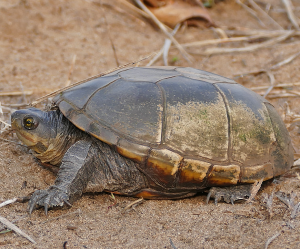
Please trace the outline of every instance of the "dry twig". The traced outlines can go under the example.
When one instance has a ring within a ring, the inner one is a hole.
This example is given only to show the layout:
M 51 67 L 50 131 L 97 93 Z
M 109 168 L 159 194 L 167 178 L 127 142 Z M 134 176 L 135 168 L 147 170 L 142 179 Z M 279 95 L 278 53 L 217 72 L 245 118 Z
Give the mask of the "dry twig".
M 0 101 L 0 133 L 0 134 L 10 131 L 11 127 L 12 126 L 3 120 L 1 118 L 2 117 L 4 113 L 3 114 L 3 109 L 6 108 L 2 106 Z M 5 126 L 3 127 L 2 128 L 2 123 Z
M 266 89 L 268 90 L 264 93 L 263 97 L 265 97 L 272 91 L 274 87 L 278 87 L 275 84 L 275 79 L 274 74 L 270 71 L 276 69 L 277 69 L 280 67 L 289 63 L 298 56 L 300 55 L 300 52 L 297 53 L 278 63 L 274 65 L 267 69 L 260 69 L 256 71 L 247 72 L 242 74 L 237 74 L 234 76 L 244 76 L 248 74 L 253 74 L 266 73 L 268 76 L 270 80 L 270 86 L 262 88 L 261 86 L 260 89 Z M 300 95 L 300 93 L 293 91 L 286 91 L 296 95 Z
M 209 48 L 203 51 L 204 52 L 194 53 L 197 54 L 208 55 L 219 54 L 237 52 L 248 52 L 255 51 L 261 48 L 270 46 L 283 41 L 287 39 L 289 37 L 295 32 L 293 31 L 289 31 L 280 36 L 261 43 L 259 44 L 250 45 L 245 47 L 233 48 Z
M 296 94 L 294 95 L 300 96 L 300 92 L 293 90 L 286 90 L 287 93 Z
M 21 91 L 5 92 L 0 92 L 0 96 L 14 96 L 25 95 L 29 95 L 33 94 L 33 91 L 27 90 L 29 91 Z
M 163 47 L 163 57 L 164 65 L 167 66 L 168 66 L 168 55 L 170 47 L 172 43 L 173 42 L 169 39 L 166 39 Z M 171 33 L 172 36 L 175 36 L 176 32 L 177 32 L 181 25 L 180 23 L 176 25 L 174 29 Z
M 282 231 L 278 232 L 266 241 L 265 248 L 266 249 L 267 249 L 269 245 L 270 245 L 272 241 L 276 239 L 281 233 L 281 232 Z
M 5 218 L 1 216 L 0 217 L 0 222 L 2 222 L 5 226 L 14 231 L 18 234 L 24 237 L 34 244 L 36 244 L 36 243 L 30 236 L 25 233 L 15 225 L 9 221 Z
M 1 203 L 0 206 L 0 207 L 4 207 L 5 206 L 13 203 L 17 201 L 18 199 L 19 198 L 14 198 L 9 200 L 8 200 Z
M 246 36 L 261 35 L 263 38 L 265 34 L 265 36 L 268 37 L 271 35 L 274 36 L 280 36 L 287 33 L 291 31 L 292 30 L 261 30 L 243 29 L 238 29 L 234 30 L 228 29 L 225 31 L 228 36 Z M 300 35 L 300 31 L 294 31 L 293 36 L 298 36 Z
M 291 213 L 291 217 L 292 219 L 296 218 L 296 217 L 299 212 L 300 202 L 299 203 L 295 203 L 295 200 L 296 194 L 292 192 L 291 194 L 287 194 L 283 192 L 278 191 L 275 195 L 276 195 L 279 200 L 281 201 L 287 206 Z
M 286 9 L 288 17 L 294 27 L 298 30 L 299 30 L 299 25 L 293 11 L 294 7 L 293 8 L 292 4 L 290 0 L 282 0 L 283 3 Z
M 265 193 L 263 196 L 263 202 L 265 206 L 266 207 L 269 214 L 269 216 L 270 220 L 273 216 L 273 208 L 272 204 L 273 206 L 274 191 L 274 189 L 270 195 L 269 197 L 268 194 Z
M 166 61 L 165 56 L 167 56 L 165 51 L 167 49 L 168 52 L 171 44 L 171 40 L 170 39 L 166 39 L 165 42 L 164 46 L 160 49 L 152 59 L 146 66 L 150 66 L 157 61 L 160 57 L 162 54 L 164 57 L 164 62 L 167 62 L 167 59 Z M 175 28 L 174 29 L 173 31 L 172 29 L 171 35 L 174 36 L 178 30 L 180 26 L 180 24 L 177 24 Z M 168 45 L 168 47 L 165 46 Z M 165 64 L 166 66 L 166 63 Z
M 265 33 L 260 31 L 257 32 L 257 35 L 254 30 L 253 33 L 249 34 L 243 34 L 243 36 L 227 38 L 217 39 L 208 40 L 198 41 L 187 43 L 180 44 L 184 47 L 198 47 L 210 45 L 216 45 L 225 43 L 236 42 L 241 42 L 243 41 L 250 42 L 267 38 L 277 37 L 286 34 L 292 31 L 278 31 L 270 32 L 266 31 Z M 231 31 L 229 30 L 225 31 L 227 35 Z
M 299 97 L 298 95 L 287 93 L 282 93 L 280 94 L 270 94 L 268 95 L 268 99 L 282 98 L 293 97 Z
M 28 107 L 30 105 L 26 103 L 16 104 L 2 104 L 4 103 L 0 104 L 5 107 L 16 108 L 24 107 Z
M 146 66 L 150 66 L 154 64 L 152 63 L 155 63 L 163 53 L 164 49 L 163 47 L 159 52 L 156 53 L 156 54 L 149 62 Z
M 123 213 L 128 209 L 135 205 L 141 204 L 144 200 L 145 199 L 141 198 L 137 200 L 132 202 L 125 207 L 121 212 L 122 213 Z
M 222 39 L 227 39 L 228 37 L 228 36 L 224 30 L 220 28 L 216 28 L 212 27 L 212 30 Z
M 254 198 L 258 192 L 261 187 L 263 180 L 262 178 L 261 180 L 257 181 L 255 181 L 255 184 L 254 182 L 251 189 L 251 193 L 249 198 L 246 202 L 247 204 L 251 202 Z
M 125 6 L 131 10 L 136 14 L 140 15 L 146 18 L 150 18 L 149 14 L 148 14 L 144 11 L 138 8 L 132 4 L 125 0 L 116 0 L 121 3 Z
M 266 71 L 266 73 L 268 76 L 270 80 L 270 85 L 266 92 L 264 93 L 263 97 L 266 98 L 266 97 L 272 90 L 275 84 L 275 78 L 273 73 L 269 71 Z
M 0 207 L 3 207 L 7 205 L 11 204 L 15 202 L 19 202 L 21 203 L 26 202 L 30 200 L 30 196 L 25 196 L 23 197 L 19 197 L 15 198 L 5 201 L 0 204 Z
M 145 11 L 158 26 L 163 32 L 174 44 L 179 50 L 187 61 L 190 63 L 193 61 L 192 57 L 188 54 L 175 38 L 170 34 L 166 28 L 157 18 L 140 0 L 135 0 L 135 1 L 139 6 L 140 7 Z
M 224 43 L 235 42 L 245 41 L 249 41 L 260 38 L 262 36 L 251 36 L 247 37 L 238 37 L 228 38 L 216 39 L 208 40 L 198 41 L 187 43 L 182 44 L 183 47 L 193 47 L 197 46 L 197 47 L 209 45 L 216 45 Z
M 275 85 L 274 88 L 283 88 L 296 86 L 300 86 L 300 82 L 297 82 L 293 83 L 284 83 Z M 259 86 L 255 87 L 251 87 L 250 89 L 254 91 L 261 90 L 265 90 L 269 88 L 269 86 Z
M 254 0 L 248 0 L 249 4 L 262 15 L 265 19 L 266 20 L 271 24 L 278 29 L 282 29 L 283 31 L 283 28 L 272 18 L 264 11 L 261 9 L 259 5 L 258 6 Z
M 2 120 L 0 120 L 0 123 L 4 124 L 6 126 L 2 129 L 0 130 L 3 131 L 7 128 L 6 127 L 10 128 L 11 126 L 11 125 Z
M 278 69 L 280 67 L 289 63 L 293 60 L 300 55 L 300 52 L 297 52 L 297 53 L 280 62 L 276 64 L 271 67 L 270 66 L 270 70 Z
M 261 26 L 266 27 L 266 26 L 263 22 L 258 16 L 256 12 L 246 5 L 239 0 L 236 0 L 237 5 L 238 4 L 242 7 L 256 19 L 257 19 L 257 20 L 260 24 Z

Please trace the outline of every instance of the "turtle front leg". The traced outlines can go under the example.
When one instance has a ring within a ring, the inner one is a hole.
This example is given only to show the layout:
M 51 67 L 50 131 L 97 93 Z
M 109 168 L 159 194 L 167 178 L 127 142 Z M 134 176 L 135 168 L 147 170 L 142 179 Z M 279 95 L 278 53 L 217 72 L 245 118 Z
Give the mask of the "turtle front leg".
M 83 191 L 86 187 L 88 183 L 88 177 L 89 167 L 91 164 L 92 157 L 88 155 L 93 141 L 79 140 L 68 149 L 63 158 L 62 161 L 55 184 L 46 190 L 39 190 L 35 191 L 30 200 L 28 208 L 30 215 L 37 206 L 44 206 L 45 212 L 47 214 L 49 208 L 56 206 L 62 206 L 65 204 L 69 205 L 81 196 Z
M 210 188 L 209 193 L 208 192 L 206 203 L 208 203 L 210 199 L 210 198 L 214 198 L 214 201 L 216 205 L 223 197 L 223 200 L 227 203 L 235 204 L 234 203 L 234 201 L 239 200 L 248 199 L 251 195 L 251 193 L 252 185 L 236 185 L 238 186 L 222 187 L 214 187 Z

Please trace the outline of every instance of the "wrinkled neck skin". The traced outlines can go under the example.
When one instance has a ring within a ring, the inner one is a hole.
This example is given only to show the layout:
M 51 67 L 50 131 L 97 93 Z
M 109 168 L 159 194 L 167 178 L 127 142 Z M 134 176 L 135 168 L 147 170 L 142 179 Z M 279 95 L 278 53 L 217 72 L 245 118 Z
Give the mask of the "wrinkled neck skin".
M 36 148 L 28 146 L 32 151 L 34 156 L 41 160 L 41 162 L 45 163 L 49 163 L 53 165 L 59 166 L 66 151 L 77 141 L 87 136 L 85 133 L 76 127 L 66 118 L 63 115 L 58 109 L 57 111 L 53 111 L 49 112 L 49 119 L 51 123 L 50 127 L 53 127 L 53 130 L 51 130 L 52 135 L 49 139 L 49 144 L 48 148 L 45 148 L 46 150 L 42 152 L 37 152 Z

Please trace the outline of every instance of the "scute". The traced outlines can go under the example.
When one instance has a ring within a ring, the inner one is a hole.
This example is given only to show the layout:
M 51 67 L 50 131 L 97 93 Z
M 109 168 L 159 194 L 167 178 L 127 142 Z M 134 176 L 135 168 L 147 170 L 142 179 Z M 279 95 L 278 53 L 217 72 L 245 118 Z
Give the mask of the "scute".
M 281 174 L 290 169 L 293 163 L 293 149 L 289 135 L 282 120 L 271 104 L 260 96 L 238 84 L 231 79 L 193 68 L 167 67 L 124 68 L 70 89 L 55 97 L 54 100 L 64 115 L 79 128 L 89 133 L 95 137 L 115 147 L 120 154 L 140 163 L 138 167 L 159 188 L 170 191 L 192 189 L 200 189 L 210 186 L 224 186 L 242 183 L 251 183 L 262 178 L 265 180 Z
M 130 70 L 128 70 L 120 72 L 119 75 L 125 80 L 133 82 L 145 81 L 150 82 L 156 82 L 166 78 L 168 78 L 180 75 L 181 74 L 174 70 L 169 70 L 157 68 L 152 68 L 150 71 L 149 68 L 133 68 Z
M 228 83 L 237 84 L 236 82 L 232 80 L 222 76 L 204 71 L 193 68 L 188 67 L 186 68 L 176 68 L 176 71 L 181 73 L 184 76 L 193 79 L 211 83 Z
M 230 136 L 231 140 L 230 151 L 231 157 L 233 161 L 243 164 L 264 164 L 270 160 L 270 152 L 272 145 L 276 140 L 271 120 L 263 99 L 259 95 L 240 85 L 224 84 L 216 84 L 216 85 L 224 96 L 227 103 L 228 112 L 230 123 Z
M 163 142 L 169 147 L 191 157 L 202 157 L 212 159 L 219 161 L 224 161 L 228 160 L 227 154 L 228 148 L 228 121 L 225 104 L 222 97 L 217 88 L 212 84 L 179 76 L 175 82 L 172 78 L 163 80 L 158 83 L 164 90 L 166 103 L 165 112 L 165 131 L 163 134 Z
M 120 77 L 117 75 L 114 75 L 110 76 L 106 76 L 97 78 L 82 84 L 74 87 L 67 91 L 63 92 L 63 98 L 77 107 L 81 109 L 88 101 L 94 93 L 95 92 L 104 87 L 108 85 L 118 79 Z M 53 100 L 55 103 L 60 97 L 60 95 L 57 95 Z M 80 92 L 80 94 L 77 93 Z
M 162 97 L 158 88 L 155 84 L 147 82 L 133 82 L 120 79 L 112 84 L 96 92 L 86 105 L 85 112 L 89 116 L 94 120 L 125 136 L 133 139 L 140 140 L 145 143 L 159 144 L 161 140 L 162 114 Z

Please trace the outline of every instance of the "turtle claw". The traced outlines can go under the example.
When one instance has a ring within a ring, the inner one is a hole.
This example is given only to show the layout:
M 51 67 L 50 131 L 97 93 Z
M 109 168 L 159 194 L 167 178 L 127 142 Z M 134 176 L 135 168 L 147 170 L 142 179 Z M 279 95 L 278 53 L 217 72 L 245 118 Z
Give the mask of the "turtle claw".
M 36 206 L 34 205 L 30 205 L 29 203 L 28 210 L 28 211 L 31 216 L 32 212 L 36 209 Z
M 44 209 L 46 217 L 48 213 L 48 204 L 44 204 Z
M 237 185 L 239 186 L 223 187 L 211 187 L 207 196 L 206 203 L 208 204 L 209 201 L 211 197 L 215 199 L 214 200 L 215 206 L 222 199 L 227 203 L 232 203 L 230 204 L 234 205 L 234 201 L 240 200 L 244 200 L 251 196 L 251 191 L 252 185 Z
M 70 207 L 72 207 L 72 205 L 68 200 L 64 200 L 64 203 Z
M 43 206 L 45 211 L 46 216 L 48 213 L 49 208 L 51 208 L 55 206 L 62 206 L 66 203 L 69 207 L 73 205 L 69 202 L 69 197 L 67 193 L 60 189 L 54 186 L 53 186 L 46 190 L 39 190 L 35 191 L 30 200 L 28 206 L 28 210 L 30 214 L 39 206 Z

